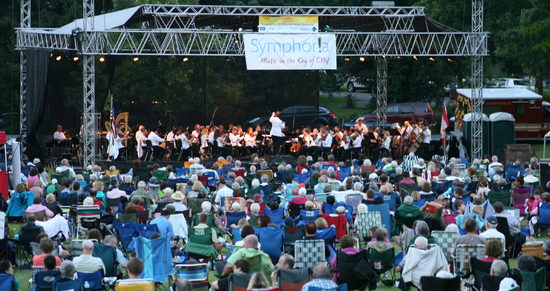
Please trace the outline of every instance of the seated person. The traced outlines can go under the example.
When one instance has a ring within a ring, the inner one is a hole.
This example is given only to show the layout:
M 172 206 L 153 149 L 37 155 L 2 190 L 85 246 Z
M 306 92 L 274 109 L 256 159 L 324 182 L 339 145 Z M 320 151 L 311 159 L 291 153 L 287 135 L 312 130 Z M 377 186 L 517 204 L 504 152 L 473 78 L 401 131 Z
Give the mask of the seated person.
M 239 241 L 235 242 L 234 246 L 235 245 L 237 247 L 243 247 L 244 245 L 244 238 L 245 238 L 249 235 L 255 235 L 255 231 L 253 227 L 249 225 L 247 225 L 243 227 L 240 234 L 243 239 Z M 258 241 L 258 248 L 261 248 L 261 245 Z
M 268 281 L 265 275 L 261 273 L 254 273 L 250 279 L 247 289 L 248 290 L 265 290 L 271 286 L 271 285 Z
M 340 241 L 340 248 L 342 252 L 349 255 L 353 255 L 358 253 L 362 250 L 354 247 L 355 243 L 352 237 L 348 235 L 344 235 Z M 337 256 L 334 256 L 334 257 L 330 263 L 330 266 L 332 270 L 337 270 L 334 273 L 333 282 L 337 282 L 337 280 L 339 276 L 340 270 L 338 269 L 337 260 Z M 347 270 L 342 270 L 345 271 Z
M 506 263 L 504 261 L 497 259 L 496 259 L 492 262 L 490 270 L 490 276 L 492 276 L 505 277 L 508 271 L 508 267 Z
M 55 197 L 55 195 L 50 193 L 46 195 L 46 207 L 52 212 L 54 216 L 58 214 L 62 214 L 63 213 L 61 209 L 57 203 Z
M 427 237 L 419 236 L 414 241 L 414 248 L 419 249 L 427 249 L 428 247 L 428 240 L 425 238 Z M 404 256 L 403 259 L 395 269 L 396 272 L 401 272 L 404 268 L 406 262 L 407 256 Z
M 73 262 L 68 260 L 64 260 L 66 261 L 63 261 L 60 268 L 61 277 L 62 278 L 56 282 L 62 283 L 74 280 L 74 276 L 76 272 L 76 270 L 75 266 Z M 73 291 L 84 291 L 84 284 L 82 284 L 81 288 Z
M 37 255 L 33 257 L 33 266 L 44 266 L 44 261 L 45 257 L 49 255 L 54 251 L 55 247 L 53 240 L 46 236 L 47 237 L 43 237 L 40 239 L 39 246 L 41 253 L 40 255 Z M 61 266 L 61 260 L 59 257 L 55 257 L 56 259 L 56 264 L 57 266 Z
M 388 238 L 388 234 L 386 228 L 381 227 L 376 229 L 374 235 L 376 239 L 375 241 L 372 241 L 367 244 L 367 250 L 372 249 L 376 250 L 379 253 L 383 253 L 388 250 L 393 248 L 393 246 L 391 243 L 387 242 Z
M 306 228 L 305 236 L 303 240 L 317 240 L 316 235 L 317 227 L 315 223 L 311 221 L 310 221 L 306 223 L 305 230 Z M 330 249 L 328 247 L 325 240 L 325 255 L 328 259 L 331 255 Z M 294 248 L 290 253 L 294 255 L 295 258 L 297 256 L 294 252 Z
M 488 241 L 485 248 L 485 255 L 487 255 L 487 257 L 486 258 L 482 258 L 479 260 L 485 262 L 489 262 L 491 263 L 499 259 L 500 256 L 504 254 L 504 250 L 503 243 L 498 240 L 494 239 Z
M 213 245 L 218 252 L 225 246 L 225 242 L 219 243 L 217 237 L 215 230 L 212 228 L 211 234 L 212 242 Z M 208 221 L 208 215 L 201 213 L 199 216 L 199 224 L 194 228 L 198 229 L 202 228 L 205 229 L 210 227 L 207 225 Z
M 294 197 L 291 199 L 289 204 L 303 205 L 308 201 L 309 201 L 306 197 L 307 190 L 305 188 L 301 188 L 298 190 L 299 189 L 293 189 L 292 192 L 293 197 L 295 193 L 295 190 L 299 193 L 296 194 L 300 195 L 298 197 Z
M 472 218 L 467 218 L 464 222 L 464 228 L 467 232 L 467 234 L 465 235 L 460 236 L 456 241 L 454 246 L 451 251 L 451 255 L 456 255 L 456 247 L 460 244 L 481 244 L 486 245 L 486 239 L 478 235 L 477 236 L 478 226 L 477 221 Z
M 277 271 L 278 269 L 287 270 L 293 269 L 295 262 L 294 258 L 292 255 L 288 254 L 283 254 L 279 259 L 279 260 L 274 270 L 271 275 L 272 287 L 278 287 L 277 276 Z
M 416 235 L 410 239 L 408 244 L 407 245 L 407 249 L 412 245 L 413 245 L 417 237 L 423 236 L 427 239 L 429 244 L 437 244 L 437 243 L 434 237 L 430 235 L 430 232 L 429 227 L 426 222 L 422 221 L 416 221 L 413 225 Z
M 105 273 L 105 267 L 103 262 L 100 258 L 94 257 L 92 255 L 94 248 L 94 244 L 92 240 L 85 240 L 82 244 L 82 255 L 74 258 L 73 261 L 76 272 L 87 274 L 91 274 L 101 270 Z
M 38 197 L 36 197 L 33 199 L 33 203 L 31 206 L 27 207 L 26 211 L 29 213 L 36 213 L 41 211 L 44 210 L 48 219 L 53 217 L 54 215 L 54 213 L 47 207 L 43 205 L 42 204 L 42 198 Z
M 250 268 L 250 263 L 251 262 L 246 259 L 239 259 L 232 265 L 232 269 L 233 273 L 238 274 L 249 274 Z M 225 291 L 229 290 L 229 277 L 226 277 L 212 283 L 212 291 Z M 250 277 L 252 276 L 250 273 Z
M 128 272 L 129 279 L 140 279 L 140 276 L 144 269 L 144 265 L 142 259 L 133 257 L 128 262 L 127 268 Z
M 249 213 L 247 214 L 263 214 L 265 210 L 266 206 L 261 195 L 262 194 L 254 194 L 253 199 L 248 199 L 247 202 L 249 204 L 253 204 L 255 203 L 259 205 L 260 207 L 259 211 L 256 213 L 252 213 L 252 209 L 249 209 Z

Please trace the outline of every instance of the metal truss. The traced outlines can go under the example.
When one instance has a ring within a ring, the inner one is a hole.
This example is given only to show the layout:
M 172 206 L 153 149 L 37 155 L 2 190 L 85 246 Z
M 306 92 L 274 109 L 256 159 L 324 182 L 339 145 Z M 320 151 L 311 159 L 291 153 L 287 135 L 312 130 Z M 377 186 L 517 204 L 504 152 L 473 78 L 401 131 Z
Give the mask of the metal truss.
M 399 15 L 414 16 L 424 16 L 424 7 L 309 7 L 287 6 L 213 6 L 191 5 L 143 5 L 143 15 L 176 15 L 182 17 L 188 17 L 191 15 L 232 16 L 325 16 L 342 17 L 377 16 Z
M 83 139 L 82 149 L 83 161 L 83 167 L 85 168 L 89 165 L 95 164 L 96 149 L 95 138 L 96 131 L 95 118 L 95 57 L 87 54 L 83 54 Z M 94 30 L 94 0 L 83 0 L 84 30 Z M 82 40 L 83 47 L 95 47 L 96 43 L 96 39 L 92 35 L 84 34 Z
M 26 82 L 27 76 L 27 56 L 26 52 L 22 50 L 20 53 L 20 126 L 21 148 L 21 154 L 22 160 L 28 160 L 27 153 L 26 154 L 27 146 L 26 148 L 27 140 L 27 123 L 26 125 L 27 117 L 27 86 Z M 31 0 L 21 0 L 21 20 L 20 24 L 21 28 L 27 29 L 31 27 Z
M 387 61 L 385 56 L 378 56 L 377 59 L 377 126 L 380 128 L 387 126 Z
M 471 70 L 471 85 L 472 90 L 471 99 L 472 119 L 471 128 L 472 132 L 471 155 L 471 160 L 476 159 L 476 158 L 481 160 L 483 156 L 483 123 L 482 119 L 483 109 L 483 56 L 474 54 L 472 57 Z M 474 42 L 472 41 L 473 49 L 478 49 L 480 45 L 483 41 L 480 36 L 483 31 L 483 0 L 472 0 L 472 32 L 475 33 Z
M 396 16 L 386 16 L 382 17 L 382 19 L 385 25 L 387 33 L 389 31 L 415 31 L 413 24 L 414 18 L 415 17 L 411 17 L 398 15 Z
M 83 44 L 82 54 L 89 55 L 145 55 L 168 56 L 180 55 L 221 56 L 244 56 L 244 46 L 242 41 L 235 43 L 235 39 L 242 40 L 243 34 L 252 32 L 244 32 L 205 30 L 127 30 L 92 31 L 83 33 L 90 41 Z M 456 32 L 365 32 L 337 31 L 333 32 L 336 36 L 338 56 L 459 56 L 487 55 L 487 33 L 480 34 Z M 52 50 L 76 50 L 70 46 L 70 35 L 61 35 L 42 30 L 27 30 L 17 30 L 17 48 L 48 48 Z

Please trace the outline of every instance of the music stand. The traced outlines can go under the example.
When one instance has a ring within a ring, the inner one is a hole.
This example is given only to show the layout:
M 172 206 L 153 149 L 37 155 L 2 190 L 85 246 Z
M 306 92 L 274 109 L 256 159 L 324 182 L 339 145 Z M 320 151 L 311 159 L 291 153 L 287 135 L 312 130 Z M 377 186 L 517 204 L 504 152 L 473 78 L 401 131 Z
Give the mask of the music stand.
M 401 135 L 399 131 L 397 129 L 393 128 L 387 128 L 386 130 L 389 132 L 391 136 Z

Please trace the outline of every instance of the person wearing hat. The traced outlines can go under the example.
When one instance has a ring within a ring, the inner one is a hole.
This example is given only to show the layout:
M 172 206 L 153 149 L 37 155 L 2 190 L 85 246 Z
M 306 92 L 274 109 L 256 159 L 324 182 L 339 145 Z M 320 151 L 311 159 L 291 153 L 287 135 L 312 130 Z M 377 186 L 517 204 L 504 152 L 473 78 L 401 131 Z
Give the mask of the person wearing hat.
M 185 202 L 185 197 L 181 191 L 177 191 L 171 196 L 174 201 L 173 205 L 175 206 L 175 210 L 178 211 L 183 211 L 187 210 L 186 201 Z
M 290 228 L 295 228 L 296 226 L 295 222 L 292 218 L 292 217 L 289 216 L 284 219 L 284 222 L 285 228 L 289 229 Z
M 203 176 L 206 172 L 210 172 L 214 173 L 214 178 L 215 180 L 219 180 L 219 176 L 217 172 L 218 171 L 213 170 L 212 167 L 212 163 L 209 162 L 204 165 L 204 169 L 202 170 L 203 172 Z
M 498 291 L 515 291 L 520 290 L 520 287 L 515 280 L 509 277 L 506 277 L 500 282 Z
M 504 234 L 503 234 L 496 229 L 498 224 L 498 219 L 494 216 L 492 215 L 488 217 L 487 216 L 485 226 L 487 230 L 481 233 L 480 236 L 487 239 L 490 238 L 496 238 L 500 240 L 503 244 L 505 247 L 506 245 L 506 240 Z

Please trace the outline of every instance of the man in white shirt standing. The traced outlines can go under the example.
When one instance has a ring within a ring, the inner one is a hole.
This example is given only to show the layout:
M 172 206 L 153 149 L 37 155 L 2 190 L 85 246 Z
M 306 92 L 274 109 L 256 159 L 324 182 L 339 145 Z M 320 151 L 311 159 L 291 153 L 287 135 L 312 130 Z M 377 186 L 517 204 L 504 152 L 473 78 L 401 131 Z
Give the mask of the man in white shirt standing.
M 142 159 L 140 158 L 143 156 L 143 152 L 142 148 L 145 144 L 145 142 L 143 142 L 147 139 L 145 136 L 146 129 L 145 128 L 143 125 L 140 125 L 138 130 L 135 135 L 136 140 L 137 144 L 136 148 L 137 150 L 138 158 Z
M 282 140 L 283 135 L 282 131 L 285 127 L 285 123 L 279 118 L 280 116 L 280 112 L 278 111 L 272 113 L 272 117 L 268 120 L 270 121 L 272 125 L 270 133 L 271 137 L 273 141 L 273 154 L 275 155 L 280 153 L 280 147 Z
M 422 126 L 423 130 L 424 138 L 418 150 L 418 157 L 428 159 L 429 159 L 429 157 L 427 158 L 425 156 L 425 152 L 426 152 L 431 141 L 431 130 L 430 130 L 428 125 L 427 122 L 424 122 Z
M 149 134 L 148 139 L 151 140 L 151 143 L 153 147 L 153 155 L 155 159 L 160 160 L 164 157 L 166 151 L 165 149 L 160 147 L 159 145 L 160 143 L 166 141 L 158 136 L 158 128 L 157 130 L 150 133 Z

